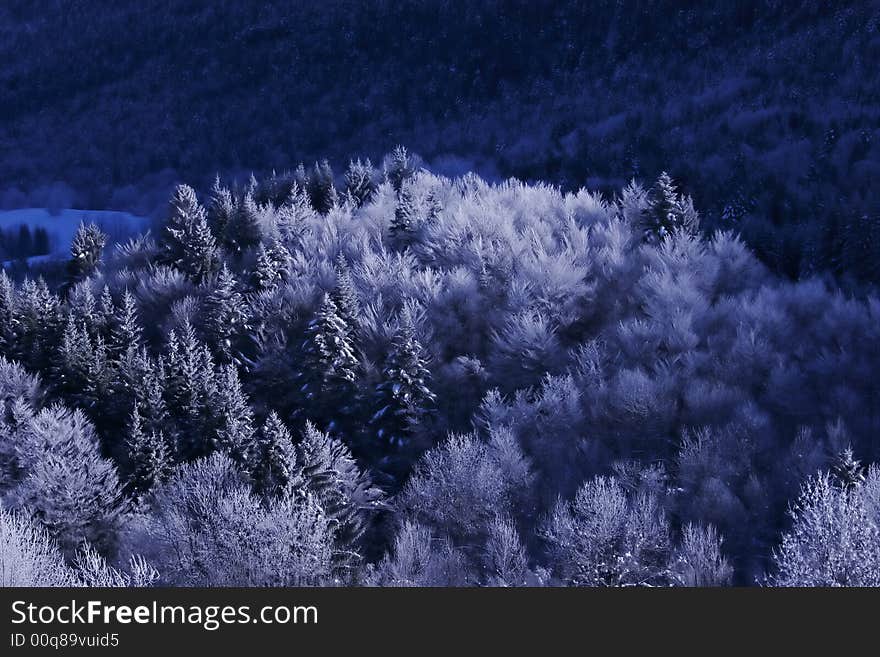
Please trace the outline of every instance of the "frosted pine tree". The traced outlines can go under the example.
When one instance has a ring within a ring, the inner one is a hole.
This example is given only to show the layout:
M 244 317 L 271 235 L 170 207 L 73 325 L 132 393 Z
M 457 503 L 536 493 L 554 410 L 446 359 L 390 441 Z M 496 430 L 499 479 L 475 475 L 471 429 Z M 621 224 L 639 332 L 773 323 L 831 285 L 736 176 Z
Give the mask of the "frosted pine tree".
M 404 185 L 398 195 L 397 203 L 394 216 L 389 226 L 389 235 L 392 246 L 396 249 L 402 250 L 411 245 L 416 241 L 418 228 L 420 227 L 419 206 L 410 185 Z
M 107 236 L 94 222 L 87 225 L 80 223 L 70 247 L 70 257 L 67 267 L 68 280 L 67 289 L 95 273 L 100 266 L 102 253 L 107 241 Z
M 237 210 L 235 200 L 230 190 L 222 184 L 218 174 L 215 179 L 211 189 L 211 196 L 207 211 L 208 224 L 213 234 L 219 239 L 225 242 L 229 227 L 234 221 Z
M 301 389 L 309 405 L 307 412 L 312 416 L 324 417 L 332 427 L 344 416 L 351 413 L 359 364 L 355 352 L 351 329 L 342 318 L 338 308 L 329 294 L 325 294 L 319 309 L 307 328 L 307 337 L 303 345 L 305 369 L 300 375 L 304 382 Z
M 128 479 L 128 486 L 135 496 L 140 496 L 149 491 L 152 486 L 165 480 L 170 473 L 173 465 L 165 439 L 161 432 L 150 431 L 144 428 L 140 415 L 135 405 L 130 416 L 127 432 L 127 441 L 130 473 Z
M 226 451 L 232 459 L 245 466 L 249 455 L 252 451 L 255 433 L 252 411 L 242 389 L 236 367 L 230 363 L 221 368 L 218 378 L 216 396 L 211 405 L 211 410 L 217 425 L 215 444 L 217 448 Z
M 351 565 L 359 560 L 358 544 L 375 512 L 382 508 L 382 493 L 360 469 L 345 444 L 318 430 L 311 422 L 306 422 L 301 441 L 296 446 L 296 461 L 295 476 L 303 491 L 315 496 L 335 528 L 336 560 L 340 566 Z
M 125 289 L 121 306 L 116 309 L 111 331 L 111 350 L 118 356 L 138 350 L 142 343 L 142 328 L 139 322 L 137 310 L 137 302 L 133 294 Z
M 659 243 L 678 230 L 683 230 L 694 234 L 699 227 L 699 216 L 695 209 L 691 198 L 680 195 L 671 177 L 666 172 L 662 172 L 651 191 L 649 197 L 649 207 L 643 218 L 642 230 L 645 241 L 652 243 Z
M 377 429 L 379 445 L 373 446 L 374 450 L 408 451 L 412 446 L 412 439 L 436 398 L 430 387 L 431 376 L 423 349 L 416 336 L 415 328 L 410 313 L 405 310 L 401 317 L 398 333 L 393 342 L 382 373 L 382 381 L 376 388 L 376 405 L 378 409 L 370 421 Z M 388 462 L 394 460 L 389 456 Z
M 359 159 L 355 161 L 351 161 L 345 175 L 346 191 L 347 196 L 355 207 L 361 207 L 369 202 L 372 198 L 376 191 L 377 187 L 375 180 L 375 171 L 369 159 L 363 162 Z
M 288 274 L 291 256 L 289 252 L 279 239 L 270 242 L 268 246 L 265 242 L 261 242 L 257 250 L 255 266 L 252 276 L 253 285 L 259 291 L 272 290 L 286 278 Z
M 165 227 L 160 246 L 164 261 L 178 269 L 196 282 L 202 282 L 219 269 L 219 256 L 215 239 L 209 226 L 204 208 L 199 204 L 195 191 L 187 185 L 179 185 L 176 189 L 171 202 L 171 211 L 169 219 Z
M 312 172 L 308 179 L 307 190 L 310 202 L 315 211 L 321 214 L 325 214 L 338 205 L 338 197 L 336 189 L 334 185 L 332 169 L 326 159 L 321 162 L 315 164 Z
M 216 347 L 218 353 L 224 361 L 234 360 L 236 339 L 247 331 L 249 327 L 249 314 L 246 301 L 241 293 L 237 291 L 237 282 L 234 276 L 224 264 L 220 271 L 215 284 L 207 298 L 205 304 L 206 315 L 205 326 L 206 333 Z
M 15 339 L 15 286 L 6 273 L 5 269 L 0 268 L 0 354 L 9 356 L 11 346 Z
M 395 191 L 400 192 L 407 181 L 412 178 L 417 169 L 417 164 L 415 158 L 409 154 L 406 148 L 399 144 L 387 158 L 385 166 L 385 175 L 387 179 L 391 184 Z
M 259 432 L 248 457 L 248 468 L 256 489 L 265 496 L 276 496 L 288 491 L 297 484 L 296 473 L 296 453 L 290 433 L 276 413 L 272 410 Z
M 360 319 L 361 309 L 358 293 L 348 264 L 343 254 L 340 253 L 336 261 L 336 273 L 337 279 L 336 284 L 331 294 L 331 298 L 336 305 L 340 318 L 348 329 L 350 335 L 354 335 L 357 331 L 357 327 Z

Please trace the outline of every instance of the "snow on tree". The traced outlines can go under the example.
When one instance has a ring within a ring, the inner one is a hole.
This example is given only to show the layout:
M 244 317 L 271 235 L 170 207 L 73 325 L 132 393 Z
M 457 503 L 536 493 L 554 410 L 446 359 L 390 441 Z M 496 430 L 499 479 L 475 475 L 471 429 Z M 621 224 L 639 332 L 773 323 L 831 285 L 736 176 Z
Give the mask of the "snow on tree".
M 336 272 L 336 284 L 331 293 L 331 299 L 335 303 L 340 318 L 347 328 L 351 337 L 356 334 L 361 314 L 361 309 L 359 297 L 348 263 L 343 254 L 337 256 L 335 268 Z
M 170 473 L 173 465 L 164 435 L 160 432 L 145 430 L 141 417 L 135 405 L 130 416 L 127 434 L 127 441 L 129 464 L 128 488 L 136 496 L 142 496 L 156 483 L 164 481 Z
M 415 174 L 418 169 L 418 160 L 410 154 L 404 146 L 398 145 L 386 159 L 385 168 L 385 177 L 391 184 L 394 190 L 400 194 L 406 182 L 410 180 Z
M 206 299 L 205 306 L 205 330 L 212 343 L 216 346 L 218 354 L 227 362 L 235 359 L 235 341 L 249 329 L 249 314 L 246 302 L 243 296 L 237 289 L 237 280 L 224 263 Z
M 33 414 L 17 427 L 17 460 L 22 472 L 20 483 L 7 496 L 15 508 L 27 508 L 49 531 L 66 555 L 71 555 L 84 539 L 102 550 L 113 547 L 116 537 L 116 532 L 124 507 L 120 483 L 113 463 L 101 457 L 94 428 L 80 411 L 72 412 L 57 405 Z
M 79 584 L 67 565 L 55 542 L 44 527 L 24 513 L 0 508 L 0 587 L 70 587 Z
M 236 202 L 230 189 L 222 184 L 219 175 L 216 176 L 211 188 L 210 199 L 206 215 L 210 229 L 215 236 L 226 243 L 230 226 L 234 223 L 237 210 Z
M 304 369 L 300 375 L 303 382 L 301 390 L 310 405 L 315 405 L 315 412 L 328 412 L 330 423 L 334 422 L 333 413 L 344 415 L 350 413 L 359 365 L 352 339 L 352 330 L 341 317 L 339 311 L 330 294 L 325 294 L 318 310 L 307 328 L 303 351 Z
M 323 160 L 319 163 L 316 162 L 307 182 L 307 191 L 310 202 L 315 211 L 321 214 L 327 214 L 330 210 L 338 205 L 338 195 L 334 183 L 334 179 L 332 170 L 327 160 Z
M 540 533 L 547 543 L 553 570 L 564 584 L 579 586 L 617 586 L 665 584 L 670 547 L 670 532 L 667 519 L 654 497 L 644 494 L 628 495 L 618 480 L 613 477 L 598 477 L 586 482 L 578 491 L 573 501 L 559 501 Z
M 774 586 L 872 586 L 880 586 L 880 530 L 878 508 L 871 502 L 880 499 L 880 474 L 875 467 L 867 482 L 843 486 L 830 475 L 823 473 L 812 478 L 805 483 L 798 498 L 789 511 L 792 521 L 791 529 L 783 535 L 781 544 L 774 554 L 775 571 L 768 580 Z
M 371 419 L 379 443 L 372 448 L 389 455 L 413 446 L 409 443 L 436 400 L 430 388 L 431 373 L 428 368 L 428 361 L 418 340 L 411 314 L 406 309 L 401 315 L 397 334 L 394 339 L 382 371 L 381 380 L 376 389 L 376 405 L 378 409 Z
M 195 191 L 187 185 L 178 185 L 171 202 L 171 212 L 163 233 L 160 246 L 163 260 L 185 274 L 195 282 L 202 282 L 219 269 L 219 256 L 215 239 L 208 224 L 205 210 L 198 201 Z
M 345 444 L 318 430 L 311 422 L 307 422 L 300 441 L 296 446 L 295 481 L 301 482 L 302 490 L 314 495 L 330 521 L 337 547 L 336 561 L 342 563 L 350 563 L 358 559 L 358 545 L 376 512 L 382 508 L 382 493 L 361 470 Z
M 651 191 L 649 197 L 649 206 L 642 218 L 642 229 L 645 241 L 655 244 L 661 242 L 678 230 L 683 230 L 690 233 L 696 233 L 699 227 L 699 216 L 695 209 L 691 198 L 680 195 L 671 177 L 666 172 L 662 172 Z
M 253 284 L 257 291 L 273 290 L 288 277 L 291 258 L 290 253 L 280 239 L 275 239 L 267 243 L 262 241 L 257 248 L 256 260 L 252 277 Z
M 359 158 L 355 161 L 350 161 L 348 168 L 345 175 L 346 191 L 347 198 L 350 198 L 355 207 L 361 207 L 370 202 L 377 189 L 376 180 L 375 182 L 376 173 L 369 159 L 363 162 Z
M 252 449 L 248 456 L 248 468 L 257 490 L 267 496 L 275 496 L 288 492 L 299 483 L 296 471 L 297 466 L 296 453 L 290 433 L 276 413 L 272 410 L 258 433 Z
M 217 448 L 226 451 L 236 463 L 245 465 L 253 447 L 255 431 L 252 411 L 242 389 L 236 367 L 232 364 L 227 364 L 221 367 L 217 380 L 216 397 L 211 403 L 211 409 L 217 429 L 215 443 Z
M 100 265 L 102 253 L 107 241 L 107 235 L 94 223 L 85 224 L 81 222 L 72 241 L 70 249 L 70 258 L 67 265 L 68 281 L 68 287 L 94 274 Z

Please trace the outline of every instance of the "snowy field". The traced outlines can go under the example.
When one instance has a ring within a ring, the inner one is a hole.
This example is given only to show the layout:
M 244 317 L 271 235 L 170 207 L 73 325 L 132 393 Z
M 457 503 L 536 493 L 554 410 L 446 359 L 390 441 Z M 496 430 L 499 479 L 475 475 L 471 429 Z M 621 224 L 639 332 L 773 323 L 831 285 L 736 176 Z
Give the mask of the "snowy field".
M 32 231 L 38 228 L 44 228 L 49 235 L 51 254 L 28 258 L 30 262 L 66 256 L 73 237 L 80 223 L 95 223 L 109 236 L 108 245 L 123 241 L 129 237 L 147 229 L 149 223 L 148 219 L 123 212 L 73 209 L 65 209 L 54 215 L 44 208 L 24 208 L 0 212 L 0 230 L 13 230 L 22 225 L 28 225 Z

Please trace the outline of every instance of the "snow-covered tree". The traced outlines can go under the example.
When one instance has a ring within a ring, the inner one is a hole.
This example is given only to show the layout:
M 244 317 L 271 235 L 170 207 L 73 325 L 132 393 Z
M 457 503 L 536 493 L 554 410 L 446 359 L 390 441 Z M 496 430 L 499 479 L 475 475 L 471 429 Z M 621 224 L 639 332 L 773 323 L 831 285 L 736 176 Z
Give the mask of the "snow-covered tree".
M 248 468 L 257 490 L 267 496 L 275 496 L 288 492 L 300 483 L 297 477 L 297 458 L 291 435 L 277 414 L 272 410 L 258 433 L 248 456 Z
M 422 346 L 418 340 L 410 313 L 405 311 L 401 316 L 398 331 L 393 341 L 381 374 L 381 380 L 376 389 L 376 410 L 370 422 L 375 428 L 379 444 L 372 448 L 390 455 L 412 447 L 411 440 L 418 430 L 423 420 L 429 413 L 435 401 L 435 396 L 430 387 L 431 375 Z
M 199 202 L 194 190 L 186 185 L 178 185 L 172 198 L 170 215 L 165 227 L 160 245 L 163 260 L 185 274 L 194 281 L 200 282 L 205 280 L 218 270 L 220 262 L 216 242 L 208 223 L 205 210 Z
M 70 247 L 70 258 L 67 265 L 68 277 L 68 286 L 71 286 L 95 273 L 100 265 L 102 253 L 107 241 L 107 235 L 94 223 L 85 224 L 81 222 L 75 234 Z
M 369 159 L 363 162 L 359 159 L 350 162 L 345 175 L 346 191 L 346 195 L 352 202 L 355 207 L 361 207 L 368 203 L 373 197 L 377 189 L 375 169 Z
M 235 360 L 235 343 L 249 328 L 249 314 L 246 302 L 243 296 L 238 290 L 237 280 L 224 263 L 214 284 L 205 301 L 205 331 L 211 341 L 216 347 L 217 353 L 226 361 Z
M 325 214 L 338 205 L 338 195 L 334 183 L 334 179 L 332 170 L 327 160 L 323 160 L 319 163 L 315 163 L 313 170 L 308 178 L 307 189 L 310 202 L 315 211 L 321 214 Z
M 307 336 L 303 345 L 304 369 L 301 375 L 302 390 L 309 405 L 308 411 L 314 410 L 317 414 L 327 413 L 329 422 L 339 421 L 332 416 L 337 413 L 341 416 L 351 413 L 359 366 L 352 338 L 352 330 L 341 317 L 339 311 L 330 294 L 325 294 L 317 312 L 307 329 Z
M 172 468 L 172 460 L 164 436 L 161 432 L 145 430 L 140 414 L 135 406 L 130 416 L 127 434 L 127 439 L 129 467 L 128 487 L 135 496 L 142 496 L 155 484 L 164 481 L 170 473 Z

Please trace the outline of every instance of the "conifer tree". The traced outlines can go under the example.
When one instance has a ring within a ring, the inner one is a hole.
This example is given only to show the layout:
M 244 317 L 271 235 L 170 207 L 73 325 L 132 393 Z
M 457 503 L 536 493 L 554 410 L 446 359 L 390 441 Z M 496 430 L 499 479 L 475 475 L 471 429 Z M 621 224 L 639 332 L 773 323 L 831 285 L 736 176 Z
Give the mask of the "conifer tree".
M 9 355 L 15 339 L 15 286 L 2 267 L 0 267 L 0 355 Z
M 249 191 L 237 206 L 231 220 L 227 225 L 225 235 L 225 241 L 229 250 L 235 254 L 240 254 L 256 245 L 260 240 L 262 234 L 260 214 L 267 210 L 258 205 L 253 193 Z
M 415 329 L 410 313 L 403 311 L 398 332 L 393 342 L 382 373 L 382 380 L 376 389 L 376 405 L 378 409 L 370 422 L 377 427 L 377 435 L 380 445 L 374 445 L 372 449 L 381 451 L 383 446 L 392 451 L 405 452 L 412 449 L 411 440 L 423 419 L 429 412 L 435 400 L 435 396 L 430 387 L 431 376 L 423 349 L 416 336 Z
M 126 290 L 123 295 L 121 305 L 115 312 L 111 330 L 111 349 L 117 356 L 140 349 L 142 342 L 142 327 L 140 326 L 137 309 L 137 302 L 133 294 Z
M 224 263 L 217 278 L 216 283 L 207 298 L 205 327 L 207 335 L 216 347 L 218 354 L 226 361 L 231 361 L 234 357 L 236 339 L 244 333 L 249 327 L 247 305 L 242 294 L 237 291 L 237 280 Z
M 265 242 L 261 242 L 257 250 L 255 267 L 252 276 L 253 285 L 259 291 L 269 290 L 274 288 L 287 277 L 290 261 L 290 253 L 279 239 L 274 239 L 267 246 Z
M 191 325 L 187 321 L 179 331 L 172 330 L 169 336 L 165 390 L 169 411 L 177 421 L 179 428 L 179 442 L 175 449 L 184 461 L 209 454 L 213 446 L 212 419 L 217 416 L 212 406 L 217 391 L 213 359 L 207 347 L 199 342 Z
M 165 439 L 161 432 L 149 431 L 144 428 L 140 415 L 135 405 L 130 416 L 127 434 L 127 441 L 130 473 L 128 479 L 128 486 L 135 496 L 141 496 L 150 490 L 154 483 L 159 483 L 165 480 L 172 470 L 172 463 Z
M 315 163 L 313 172 L 308 180 L 307 189 L 310 202 L 315 211 L 321 214 L 325 214 L 338 205 L 338 198 L 336 189 L 334 185 L 333 174 L 332 170 L 327 160 L 324 160 L 319 163 Z
M 278 496 L 300 484 L 296 479 L 296 453 L 290 433 L 276 413 L 272 410 L 258 433 L 252 450 L 248 457 L 248 468 L 257 491 L 266 496 Z
M 70 257 L 67 267 L 68 278 L 67 289 L 95 273 L 100 265 L 102 253 L 107 241 L 107 236 L 94 222 L 87 225 L 80 223 L 70 247 Z
M 224 450 L 238 463 L 246 466 L 248 455 L 252 453 L 255 433 L 253 421 L 253 413 L 242 390 L 236 367 L 230 363 L 221 368 L 218 381 L 216 398 L 212 404 L 212 410 L 215 416 L 217 425 L 215 443 L 217 448 Z
M 358 362 L 351 336 L 351 330 L 341 317 L 338 308 L 329 294 L 325 294 L 320 307 L 307 330 L 307 338 L 304 344 L 304 360 L 306 369 L 301 375 L 304 380 L 302 391 L 309 403 L 309 412 L 321 416 L 322 412 L 329 412 L 331 416 L 327 418 L 332 426 L 342 418 L 332 416 L 339 412 L 340 416 L 349 415 L 357 377 Z
M 290 194 L 275 214 L 275 224 L 282 242 L 290 251 L 294 250 L 299 244 L 310 222 L 316 215 L 304 187 L 295 183 Z
M 208 224 L 213 234 L 226 245 L 229 227 L 235 221 L 236 205 L 235 200 L 230 190 L 222 184 L 218 174 L 212 184 L 210 200 L 207 211 Z
M 389 231 L 392 246 L 401 251 L 415 242 L 420 224 L 419 209 L 413 191 L 409 185 L 405 185 L 399 192 L 394 216 L 390 224 Z
M 336 304 L 339 316 L 348 329 L 350 336 L 356 334 L 361 312 L 359 299 L 356 287 L 352 277 L 350 268 L 343 254 L 339 253 L 336 262 L 336 284 L 331 294 L 332 301 Z
M 199 203 L 194 190 L 186 185 L 178 185 L 171 202 L 171 213 L 163 234 L 161 246 L 163 261 L 175 267 L 196 282 L 203 282 L 219 268 L 219 256 L 216 243 L 207 221 L 205 210 Z
M 351 161 L 345 175 L 346 189 L 346 194 L 355 207 L 361 207 L 369 202 L 375 194 L 377 187 L 375 180 L 375 171 L 369 159 L 363 162 L 359 159 L 355 161 Z
M 385 173 L 386 177 L 396 192 L 400 193 L 407 181 L 412 178 L 416 171 L 417 166 L 414 159 L 403 145 L 398 145 L 388 157 L 385 169 Z
M 648 210 L 644 215 L 642 230 L 645 241 L 655 244 L 661 242 L 677 230 L 684 230 L 695 234 L 699 226 L 699 216 L 693 206 L 692 200 L 679 194 L 677 188 L 668 173 L 662 172 L 651 191 Z
M 368 528 L 370 520 L 382 506 L 382 493 L 360 469 L 345 444 L 320 431 L 310 422 L 306 422 L 301 441 L 296 445 L 296 458 L 295 477 L 301 484 L 303 491 L 314 495 L 334 525 L 336 542 L 338 551 L 337 559 L 341 566 L 358 560 L 357 550 L 359 541 Z

